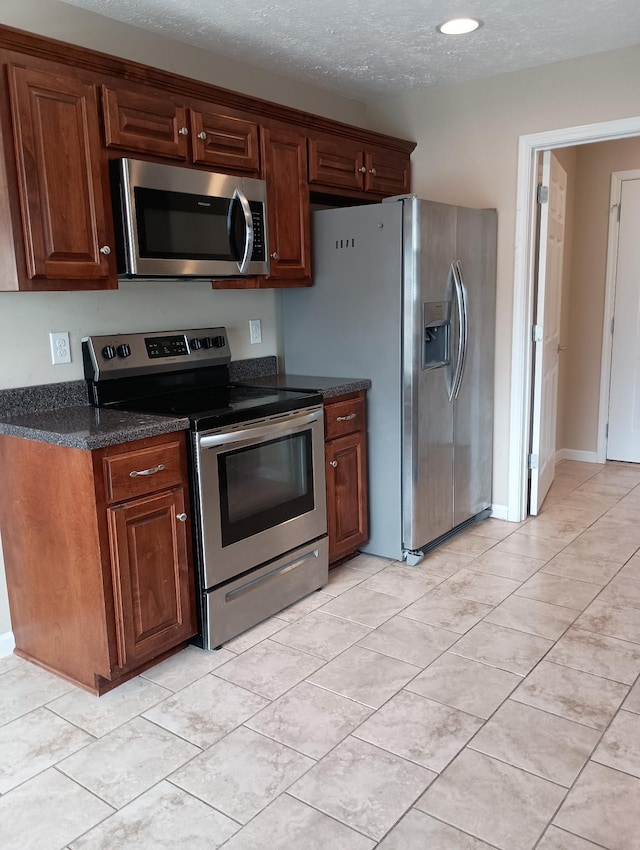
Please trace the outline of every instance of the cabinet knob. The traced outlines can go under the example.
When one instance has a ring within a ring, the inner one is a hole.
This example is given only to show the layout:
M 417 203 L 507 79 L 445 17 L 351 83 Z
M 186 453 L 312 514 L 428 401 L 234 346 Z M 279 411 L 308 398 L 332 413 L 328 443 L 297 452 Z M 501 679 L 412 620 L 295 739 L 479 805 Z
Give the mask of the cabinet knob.
M 177 520 L 184 523 L 187 519 L 187 514 L 185 513 L 180 513 L 176 515 Z
M 334 468 L 338 466 L 338 462 L 336 460 L 332 460 L 331 462 L 330 460 L 330 466 Z
M 279 259 L 279 255 L 277 251 L 275 251 L 270 254 L 271 259 L 278 261 L 277 260 Z
M 205 131 L 201 131 L 197 134 L 197 138 L 204 141 L 207 137 L 207 133 Z
M 105 245 L 105 246 L 100 247 L 99 252 L 106 256 L 107 256 L 111 253 L 111 249 L 109 246 Z
M 366 167 L 363 166 L 358 169 L 359 172 L 365 174 L 367 170 Z
M 178 133 L 183 136 L 184 136 L 188 135 L 189 131 L 187 127 L 181 127 L 180 129 L 179 127 Z
M 371 174 L 375 176 L 376 174 L 377 173 L 375 168 L 371 168 L 369 172 Z

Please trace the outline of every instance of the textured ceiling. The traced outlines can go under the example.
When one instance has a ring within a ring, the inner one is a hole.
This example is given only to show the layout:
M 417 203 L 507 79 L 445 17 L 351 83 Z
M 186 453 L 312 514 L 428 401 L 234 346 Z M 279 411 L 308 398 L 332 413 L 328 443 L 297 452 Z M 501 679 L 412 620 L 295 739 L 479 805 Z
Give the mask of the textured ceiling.
M 555 62 L 640 43 L 640 2 L 636 0 L 64 0 L 73 5 L 209 50 L 361 101 L 423 87 L 466 80 Z M 436 32 L 437 25 L 454 16 L 475 16 L 485 23 L 479 30 L 469 36 L 445 37 Z

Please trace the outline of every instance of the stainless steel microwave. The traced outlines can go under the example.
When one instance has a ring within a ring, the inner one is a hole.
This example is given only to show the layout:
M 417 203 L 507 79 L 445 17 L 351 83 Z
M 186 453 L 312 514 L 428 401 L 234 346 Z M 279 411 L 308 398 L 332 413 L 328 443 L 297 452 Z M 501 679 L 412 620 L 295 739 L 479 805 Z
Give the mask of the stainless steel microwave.
M 118 275 L 124 277 L 187 277 L 224 278 L 269 274 L 269 262 L 265 182 L 261 180 L 125 158 L 112 161 L 111 172 Z

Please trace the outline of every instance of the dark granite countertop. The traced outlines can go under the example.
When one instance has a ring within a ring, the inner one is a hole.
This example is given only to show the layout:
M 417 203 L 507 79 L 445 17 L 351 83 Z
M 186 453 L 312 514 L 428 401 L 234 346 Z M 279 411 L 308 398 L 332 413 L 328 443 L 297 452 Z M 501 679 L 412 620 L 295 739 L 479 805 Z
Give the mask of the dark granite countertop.
M 86 405 L 25 413 L 3 414 L 0 420 L 0 433 L 62 446 L 91 450 L 187 429 L 190 421 L 184 418 L 150 415 L 118 411 Z
M 0 433 L 69 447 L 90 450 L 187 429 L 190 421 L 186 418 L 142 414 L 93 407 L 85 403 L 87 396 L 85 381 L 0 390 Z M 275 373 L 276 357 L 269 357 L 231 362 L 231 380 L 250 386 L 318 392 L 326 399 L 371 388 L 371 381 L 367 379 L 339 378 Z
M 369 389 L 371 385 L 371 379 L 342 378 L 319 376 L 304 376 L 284 373 L 278 374 L 265 375 L 242 381 L 245 385 L 282 389 L 304 391 L 315 391 L 321 393 L 324 399 L 328 399 L 351 393 Z

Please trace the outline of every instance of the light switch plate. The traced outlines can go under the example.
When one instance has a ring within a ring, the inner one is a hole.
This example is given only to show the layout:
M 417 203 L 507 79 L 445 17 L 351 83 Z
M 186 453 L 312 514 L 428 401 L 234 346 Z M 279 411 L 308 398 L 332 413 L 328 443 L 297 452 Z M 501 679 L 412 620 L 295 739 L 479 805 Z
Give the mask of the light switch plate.
M 250 332 L 250 344 L 258 344 L 262 342 L 261 323 L 260 319 L 249 320 Z

